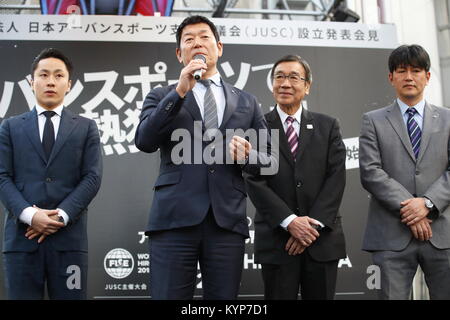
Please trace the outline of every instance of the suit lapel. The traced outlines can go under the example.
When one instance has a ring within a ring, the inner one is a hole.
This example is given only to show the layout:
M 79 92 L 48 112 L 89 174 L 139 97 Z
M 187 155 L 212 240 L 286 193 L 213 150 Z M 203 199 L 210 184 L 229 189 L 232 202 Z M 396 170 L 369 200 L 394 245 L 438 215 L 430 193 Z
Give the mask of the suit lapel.
M 314 130 L 313 120 L 313 116 L 312 115 L 309 111 L 304 108 L 302 108 L 301 122 L 299 139 L 298 150 L 296 157 L 296 161 L 299 161 L 302 156 L 307 148 L 307 146 L 311 140 L 312 135 Z
M 37 112 L 35 107 L 31 111 L 24 115 L 24 125 L 23 129 L 25 132 L 31 143 L 37 152 L 44 162 L 47 162 L 46 158 L 40 138 L 38 123 Z
M 185 100 L 183 104 L 183 108 L 184 108 L 190 113 L 194 120 L 195 121 L 203 121 L 200 111 L 199 107 L 196 101 L 193 93 L 191 89 L 186 95 Z
M 65 108 L 64 108 L 61 115 L 61 119 L 56 139 L 51 153 L 49 159 L 48 164 L 50 164 L 59 152 L 69 136 L 71 134 L 77 123 L 77 116 Z
M 225 126 L 226 122 L 230 119 L 234 112 L 237 107 L 238 100 L 239 96 L 237 92 L 234 88 L 234 87 L 227 83 L 223 81 L 221 81 L 224 89 L 224 92 L 226 103 L 224 114 L 221 124 L 218 128 L 222 130 Z
M 239 96 L 237 92 L 234 87 L 227 83 L 222 80 L 222 86 L 223 86 L 226 103 L 223 118 L 221 124 L 219 128 L 223 131 L 223 129 L 226 123 L 231 117 L 236 109 Z M 195 121 L 203 121 L 200 111 L 199 107 L 191 89 L 186 96 L 183 106 L 192 116 Z M 204 125 L 203 128 L 204 131 Z
M 290 150 L 285 132 L 284 128 L 278 113 L 275 107 L 271 112 L 266 115 L 266 119 L 270 128 L 278 130 L 279 134 L 279 146 L 280 152 L 285 158 L 293 169 L 295 165 L 294 163 L 294 159 Z
M 412 147 L 411 143 L 404 120 L 397 102 L 395 102 L 386 110 L 386 117 L 399 137 L 404 146 L 411 158 L 416 162 L 416 159 Z
M 430 141 L 431 136 L 432 132 L 439 128 L 438 123 L 439 117 L 439 113 L 430 105 L 426 102 L 424 110 L 424 117 L 422 129 L 422 135 L 420 144 L 420 148 L 419 155 L 417 161 L 418 162 L 421 160 Z

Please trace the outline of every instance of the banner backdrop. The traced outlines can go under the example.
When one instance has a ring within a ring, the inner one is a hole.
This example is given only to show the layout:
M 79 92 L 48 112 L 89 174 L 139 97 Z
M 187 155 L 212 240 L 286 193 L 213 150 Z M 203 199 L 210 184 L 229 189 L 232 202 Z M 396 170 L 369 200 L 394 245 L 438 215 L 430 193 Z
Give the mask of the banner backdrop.
M 33 109 L 34 97 L 29 85 L 31 61 L 45 46 L 58 48 L 71 58 L 75 67 L 71 91 L 66 97 L 65 106 L 74 112 L 95 120 L 99 127 L 103 153 L 104 172 L 102 186 L 89 211 L 89 269 L 88 298 L 93 299 L 134 299 L 149 298 L 149 279 L 150 265 L 147 240 L 144 234 L 159 166 L 159 153 L 147 154 L 138 151 L 134 145 L 134 136 L 143 99 L 152 88 L 167 85 L 177 81 L 181 67 L 175 56 L 175 31 L 182 18 L 147 17 L 2 15 L 0 25 L 0 120 Z M 374 299 L 379 281 L 377 270 L 371 264 L 370 254 L 361 251 L 361 243 L 367 215 L 368 195 L 360 185 L 358 165 L 358 138 L 362 113 L 387 105 L 395 96 L 387 80 L 387 59 L 390 52 L 397 44 L 395 27 L 391 25 L 370 26 L 361 24 L 294 21 L 212 19 L 218 25 L 224 44 L 224 55 L 219 61 L 219 70 L 224 80 L 257 96 L 265 113 L 269 111 L 273 103 L 269 73 L 274 61 L 286 54 L 299 54 L 311 64 L 313 78 L 312 89 L 304 106 L 310 110 L 327 114 L 339 119 L 347 150 L 347 184 L 341 211 L 347 244 L 348 258 L 340 260 L 339 267 L 336 299 Z M 248 200 L 248 221 L 252 236 L 247 241 L 240 299 L 263 299 L 263 289 L 259 265 L 254 263 L 253 246 L 253 227 L 254 207 Z M 5 299 L 3 265 L 0 261 L 0 299 Z M 200 297 L 202 285 L 199 273 L 197 284 L 196 297 Z

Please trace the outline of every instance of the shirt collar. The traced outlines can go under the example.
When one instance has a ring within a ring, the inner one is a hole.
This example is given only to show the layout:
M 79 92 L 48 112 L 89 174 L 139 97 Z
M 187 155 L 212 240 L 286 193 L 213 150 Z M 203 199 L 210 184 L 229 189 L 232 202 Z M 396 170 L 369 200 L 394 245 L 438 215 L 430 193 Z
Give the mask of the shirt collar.
M 424 115 L 425 101 L 424 99 L 414 106 L 411 107 L 414 107 L 416 109 L 418 114 L 423 118 Z M 402 115 L 404 115 L 410 107 L 398 98 L 397 97 L 397 102 L 400 108 Z
M 220 87 L 222 86 L 220 73 L 218 71 L 217 73 L 212 76 L 213 77 L 208 78 L 208 80 L 211 80 L 213 84 L 217 86 Z M 196 86 L 201 84 L 199 82 L 198 83 L 197 81 Z M 203 84 L 202 87 L 203 88 L 204 88 Z
M 222 85 L 221 82 L 221 77 L 219 72 L 216 73 L 216 74 L 209 78 L 209 80 L 211 80 L 215 85 L 220 87 Z
M 286 122 L 287 117 L 291 116 L 286 113 L 277 105 L 276 108 L 281 120 L 283 124 Z M 300 107 L 295 114 L 290 117 L 293 117 L 299 124 L 301 121 L 302 105 L 300 105 Z
M 53 111 L 59 116 L 61 117 L 64 106 L 62 103 L 61 105 L 60 105 L 52 110 Z M 36 110 L 38 115 L 41 115 L 41 113 L 48 110 L 44 108 L 38 104 L 36 104 Z

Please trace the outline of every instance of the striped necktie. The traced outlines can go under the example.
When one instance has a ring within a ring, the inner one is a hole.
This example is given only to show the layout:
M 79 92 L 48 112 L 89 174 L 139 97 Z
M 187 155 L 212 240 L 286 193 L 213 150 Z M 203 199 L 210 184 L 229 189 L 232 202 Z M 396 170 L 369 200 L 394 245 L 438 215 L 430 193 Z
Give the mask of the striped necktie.
M 218 128 L 218 124 L 217 105 L 211 87 L 211 80 L 208 79 L 204 80 L 200 80 L 198 81 L 206 87 L 206 92 L 204 98 L 204 124 L 206 129 L 213 129 Z
M 287 127 L 286 134 L 287 138 L 289 147 L 292 154 L 295 160 L 298 149 L 298 136 L 293 126 L 293 122 L 296 120 L 292 117 L 291 116 L 287 117 L 286 122 L 288 125 L 288 129 Z
M 415 155 L 416 160 L 417 159 L 419 154 L 420 149 L 421 135 L 421 130 L 418 124 L 414 118 L 414 116 L 417 112 L 418 111 L 414 108 L 408 108 L 407 112 L 408 114 L 407 126 L 408 132 L 411 142 L 413 151 Z

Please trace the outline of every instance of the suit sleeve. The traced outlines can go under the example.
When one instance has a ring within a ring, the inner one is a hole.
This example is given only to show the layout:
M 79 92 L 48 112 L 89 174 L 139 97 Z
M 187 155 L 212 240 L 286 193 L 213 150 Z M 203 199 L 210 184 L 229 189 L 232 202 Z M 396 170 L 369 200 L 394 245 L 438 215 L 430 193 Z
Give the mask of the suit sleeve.
M 264 116 L 255 98 L 254 99 L 252 104 L 253 108 L 253 114 L 252 127 L 257 133 L 257 145 L 252 145 L 252 149 L 250 152 L 247 163 L 242 168 L 243 171 L 254 175 L 272 175 L 277 173 L 279 163 L 277 149 L 271 147 L 272 141 L 270 131 Z
M 360 176 L 361 182 L 364 188 L 381 204 L 387 209 L 395 214 L 399 215 L 400 203 L 405 200 L 414 196 L 404 188 L 400 183 L 389 176 L 382 168 L 381 151 L 379 147 L 378 137 L 372 120 L 366 113 L 363 116 L 361 132 L 359 140 L 359 154 Z
M 66 212 L 70 218 L 71 222 L 76 221 L 80 213 L 86 208 L 96 195 L 101 185 L 102 171 L 102 159 L 100 145 L 100 138 L 96 123 L 92 119 L 89 123 L 89 127 L 87 137 L 84 145 L 83 156 L 83 161 L 81 171 L 81 179 L 76 188 L 57 206 Z
M 428 189 L 425 193 L 424 196 L 428 198 L 432 201 L 439 213 L 442 213 L 450 204 L 450 138 L 449 136 L 448 147 L 448 163 L 447 168 L 440 178 L 433 183 Z
M 343 142 L 338 122 L 335 118 L 331 127 L 329 139 L 326 176 L 323 182 L 321 189 L 310 208 L 308 215 L 312 218 L 317 219 L 328 227 L 332 229 L 341 203 L 345 187 L 346 179 L 346 171 L 345 167 L 346 155 L 346 149 Z
M 165 141 L 170 140 L 171 128 L 171 121 L 173 120 L 180 110 L 184 100 L 178 94 L 174 88 L 167 92 L 168 88 L 158 88 L 151 91 L 147 96 L 144 102 L 142 111 L 140 117 L 140 121 L 135 136 L 135 145 L 139 150 L 150 153 L 157 151 L 161 144 Z
M 255 175 L 247 173 L 243 173 L 245 179 L 247 192 L 251 200 L 258 212 L 273 229 L 280 227 L 280 223 L 285 219 L 292 214 L 294 214 L 286 204 L 272 189 L 268 184 L 267 177 L 257 174 Z
M 0 199 L 8 211 L 18 220 L 20 215 L 25 208 L 30 207 L 30 204 L 26 201 L 14 182 L 13 153 L 13 146 L 11 141 L 9 121 L 5 119 L 0 127 Z

